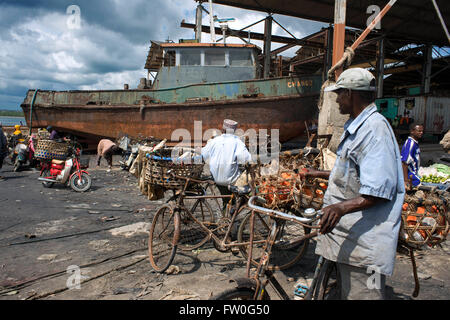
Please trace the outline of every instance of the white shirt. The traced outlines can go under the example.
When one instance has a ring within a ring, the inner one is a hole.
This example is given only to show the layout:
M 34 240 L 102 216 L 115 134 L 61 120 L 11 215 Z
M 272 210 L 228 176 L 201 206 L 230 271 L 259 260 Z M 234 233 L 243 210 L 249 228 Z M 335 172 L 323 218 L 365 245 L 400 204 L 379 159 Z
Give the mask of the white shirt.
M 251 156 L 243 142 L 236 136 L 232 134 L 222 134 L 222 135 L 210 140 L 202 150 L 201 154 L 205 162 L 209 162 L 210 171 L 216 184 L 226 186 L 234 183 L 242 173 L 239 169 L 239 164 L 245 164 L 251 160 Z

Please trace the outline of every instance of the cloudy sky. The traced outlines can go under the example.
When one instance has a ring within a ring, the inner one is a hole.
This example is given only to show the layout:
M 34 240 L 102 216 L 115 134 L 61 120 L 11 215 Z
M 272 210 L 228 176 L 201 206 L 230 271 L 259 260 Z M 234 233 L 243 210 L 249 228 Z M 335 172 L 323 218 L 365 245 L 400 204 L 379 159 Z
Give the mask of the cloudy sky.
M 144 66 L 151 40 L 163 41 L 169 38 L 177 43 L 179 38 L 190 39 L 194 38 L 194 30 L 181 28 L 180 24 L 183 19 L 190 23 L 195 23 L 195 10 L 197 3 L 192 0 L 12 0 L 0 0 L 0 109 L 18 109 L 25 96 L 28 89 L 64 90 L 83 89 L 122 89 L 124 83 L 129 83 L 131 88 L 136 88 L 140 78 L 147 76 Z M 237 20 L 229 24 L 231 28 L 240 29 L 265 17 L 265 13 L 249 11 L 221 5 L 214 5 L 214 12 L 220 19 L 233 17 Z M 324 24 L 275 14 L 274 18 L 298 38 L 320 30 Z M 67 15 L 67 8 L 73 4 L 80 8 L 80 22 L 72 15 Z M 284 30 L 274 23 L 273 34 L 289 36 Z M 263 33 L 265 24 L 260 23 L 249 30 Z M 209 23 L 209 18 L 206 12 L 203 16 L 203 25 Z M 203 42 L 208 42 L 210 38 L 209 34 L 203 34 Z M 238 39 L 230 40 L 226 42 L 243 43 Z M 204 7 L 209 11 L 209 5 L 205 2 Z M 262 47 L 262 42 L 253 42 Z M 274 43 L 273 49 L 281 45 Z M 285 55 L 293 55 L 292 50 Z

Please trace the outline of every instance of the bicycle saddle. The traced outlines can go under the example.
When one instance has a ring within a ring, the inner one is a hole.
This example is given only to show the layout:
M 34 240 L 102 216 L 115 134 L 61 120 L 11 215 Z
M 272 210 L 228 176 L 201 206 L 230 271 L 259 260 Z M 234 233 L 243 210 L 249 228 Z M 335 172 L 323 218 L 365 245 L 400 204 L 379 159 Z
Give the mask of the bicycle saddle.
M 240 196 L 245 195 L 249 193 L 250 193 L 251 189 L 252 188 L 248 185 L 247 185 L 243 187 L 239 187 L 231 185 L 229 185 L 228 188 L 231 192 L 239 195 Z

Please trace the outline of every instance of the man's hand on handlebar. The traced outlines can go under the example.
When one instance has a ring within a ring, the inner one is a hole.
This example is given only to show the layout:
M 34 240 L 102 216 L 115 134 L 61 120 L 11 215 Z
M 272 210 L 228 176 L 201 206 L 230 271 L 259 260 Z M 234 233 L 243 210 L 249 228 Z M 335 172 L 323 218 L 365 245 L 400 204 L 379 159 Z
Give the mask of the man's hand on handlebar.
M 322 210 L 323 214 L 320 221 L 320 232 L 321 234 L 325 234 L 331 232 L 335 227 L 345 213 L 343 209 L 339 204 L 335 204 L 322 208 Z

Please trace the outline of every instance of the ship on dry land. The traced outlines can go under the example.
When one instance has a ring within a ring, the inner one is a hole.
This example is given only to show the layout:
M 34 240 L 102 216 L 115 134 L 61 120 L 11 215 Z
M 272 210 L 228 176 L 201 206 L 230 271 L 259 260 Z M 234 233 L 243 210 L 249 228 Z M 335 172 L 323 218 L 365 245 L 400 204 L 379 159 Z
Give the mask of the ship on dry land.
M 105 137 L 115 139 L 124 134 L 137 138 L 153 136 L 174 143 L 178 142 L 179 135 L 173 133 L 177 129 L 186 129 L 190 134 L 192 139 L 205 141 L 208 137 L 203 133 L 210 129 L 220 129 L 223 119 L 230 118 L 240 122 L 240 129 L 267 129 L 270 135 L 271 129 L 278 129 L 280 143 L 304 134 L 306 121 L 317 117 L 317 106 L 322 80 L 320 75 L 298 77 L 294 75 L 281 77 L 262 78 L 261 66 L 259 58 L 261 51 L 257 46 L 250 44 L 202 43 L 163 43 L 152 41 L 145 68 L 152 74 L 156 74 L 153 79 L 141 79 L 141 84 L 138 89 L 108 90 L 62 91 L 29 90 L 26 97 L 21 105 L 29 127 L 44 127 L 51 125 L 57 129 L 92 141 Z M 194 130 L 194 121 L 201 125 L 202 133 L 198 134 Z

